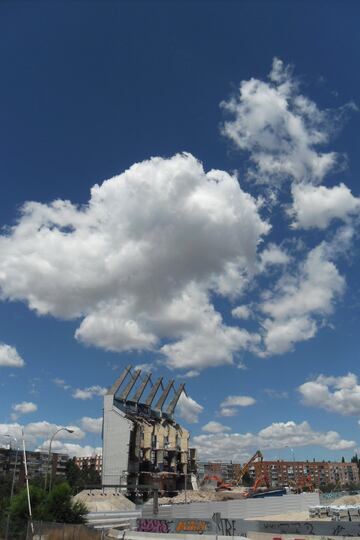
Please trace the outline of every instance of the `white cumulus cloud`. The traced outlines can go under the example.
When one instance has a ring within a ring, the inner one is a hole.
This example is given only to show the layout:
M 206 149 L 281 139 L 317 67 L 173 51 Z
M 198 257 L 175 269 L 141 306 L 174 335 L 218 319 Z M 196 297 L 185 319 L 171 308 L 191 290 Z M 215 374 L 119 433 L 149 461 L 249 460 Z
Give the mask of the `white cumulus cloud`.
M 33 422 L 26 424 L 20 424 L 17 422 L 0 424 L 0 437 L 7 434 L 13 437 L 17 438 L 18 444 L 20 444 L 22 437 L 22 430 L 24 433 L 24 438 L 28 447 L 33 448 L 40 440 L 48 439 L 63 426 L 62 426 L 43 420 L 44 421 Z M 78 426 L 68 425 L 67 428 L 73 432 L 71 434 L 64 430 L 58 432 L 55 439 L 64 440 L 68 440 L 81 439 L 85 437 L 85 433 Z
M 321 408 L 332 412 L 336 412 L 343 415 L 349 415 L 360 416 L 360 387 L 357 376 L 351 372 L 346 375 L 337 377 L 331 376 L 320 375 L 313 380 L 300 385 L 298 389 L 301 395 L 303 404 L 309 406 Z
M 216 421 L 210 421 L 202 427 L 202 431 L 204 431 L 208 433 L 212 433 L 216 434 L 223 433 L 229 431 L 231 431 L 231 428 L 220 423 Z
M 234 396 L 229 396 L 221 402 L 220 406 L 220 410 L 219 412 L 220 416 L 228 417 L 236 415 L 238 411 L 237 407 L 247 407 L 255 404 L 256 400 L 251 396 L 237 395 L 232 395 Z
M 83 400 L 91 399 L 95 396 L 104 396 L 107 391 L 107 389 L 98 385 L 94 385 L 83 389 L 78 389 L 80 388 L 74 389 L 74 390 L 72 394 L 73 398 Z
M 25 363 L 17 351 L 15 347 L 9 345 L 4 343 L 0 343 L 0 367 L 13 367 L 17 368 L 24 367 Z
M 84 431 L 88 432 L 97 433 L 101 433 L 102 429 L 102 425 L 103 419 L 102 417 L 95 418 L 91 417 L 83 417 L 80 422 L 82 427 Z
M 53 441 L 52 446 L 52 451 L 59 453 L 67 454 L 71 457 L 85 457 L 97 455 L 102 455 L 102 447 L 95 447 L 88 445 L 81 446 L 81 445 L 74 443 L 67 443 L 60 441 Z M 48 451 L 50 441 L 46 439 L 37 449 L 37 451 Z
M 268 316 L 263 323 L 265 335 L 264 340 L 267 354 L 281 354 L 291 349 L 296 342 L 309 339 L 315 335 L 318 327 L 318 318 L 332 314 L 336 299 L 345 291 L 345 280 L 339 273 L 335 265 L 330 259 L 330 245 L 323 243 L 310 251 L 296 273 L 286 273 L 279 281 L 273 290 L 263 302 L 260 309 Z
M 79 341 L 114 351 L 141 350 L 159 350 L 170 367 L 198 368 L 232 362 L 233 354 L 243 348 L 251 348 L 258 338 L 237 327 L 228 327 L 210 300 L 213 293 L 235 298 L 240 294 L 255 268 L 258 244 L 271 227 L 260 218 L 257 201 L 241 189 L 237 178 L 223 171 L 214 170 L 206 173 L 199 161 L 189 154 L 180 154 L 168 159 L 155 158 L 136 164 L 120 175 L 93 187 L 88 205 L 79 207 L 66 200 L 57 200 L 49 204 L 29 202 L 24 205 L 17 223 L 0 237 L 0 288 L 4 298 L 25 301 L 31 309 L 42 315 L 50 314 L 58 318 L 82 320 L 75 334 Z M 209 338 L 213 343 L 203 352 Z
M 342 183 L 338 185 L 330 188 L 323 186 L 314 186 L 310 184 L 302 184 L 294 185 L 292 189 L 294 202 L 289 212 L 295 219 L 292 227 L 307 229 L 316 228 L 323 229 L 327 228 L 332 220 L 337 219 L 347 222 L 352 215 L 359 214 L 360 210 L 360 198 L 354 197 L 348 187 Z
M 251 311 L 249 307 L 245 305 L 240 305 L 242 306 L 237 306 L 236 308 L 232 309 L 231 313 L 233 317 L 240 319 L 249 319 L 251 315 Z
M 177 412 L 178 416 L 185 420 L 186 422 L 191 423 L 197 423 L 199 420 L 199 416 L 203 411 L 204 407 L 198 403 L 192 398 L 188 396 L 183 392 L 180 397 L 177 406 Z
M 315 103 L 300 93 L 298 85 L 292 76 L 291 69 L 279 59 L 275 58 L 267 82 L 253 78 L 241 82 L 238 94 L 227 101 L 222 102 L 222 106 L 229 116 L 229 120 L 224 123 L 222 131 L 240 150 L 247 151 L 253 164 L 250 175 L 260 182 L 278 185 L 285 180 L 313 182 L 321 182 L 325 176 L 339 162 L 339 156 L 334 152 L 322 152 L 321 147 L 328 142 L 334 128 L 333 124 L 339 123 L 341 117 L 346 110 L 355 106 L 351 104 L 332 114 L 328 111 L 321 111 Z
M 12 410 L 14 411 L 11 416 L 12 420 L 14 420 L 14 421 L 21 415 L 27 414 L 35 412 L 38 408 L 36 404 L 32 402 L 28 402 L 24 401 L 23 402 L 12 405 Z
M 200 459 L 205 460 L 243 461 L 248 459 L 250 455 L 258 448 L 265 450 L 272 449 L 283 448 L 287 446 L 293 447 L 320 446 L 332 450 L 346 450 L 354 448 L 356 445 L 355 441 L 342 439 L 337 431 L 331 431 L 319 432 L 314 430 L 307 421 L 299 423 L 292 421 L 274 423 L 268 426 L 256 433 L 222 433 L 220 438 L 219 433 L 213 433 L 203 434 L 193 437 L 192 444 L 197 447 Z

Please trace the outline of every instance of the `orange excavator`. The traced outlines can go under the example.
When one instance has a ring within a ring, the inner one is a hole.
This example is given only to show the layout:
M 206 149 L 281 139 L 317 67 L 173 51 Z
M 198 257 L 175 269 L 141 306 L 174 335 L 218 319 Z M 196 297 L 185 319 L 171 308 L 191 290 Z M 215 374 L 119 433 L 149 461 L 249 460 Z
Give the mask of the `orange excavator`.
M 248 471 L 251 465 L 257 460 L 263 461 L 263 456 L 260 450 L 257 450 L 247 463 L 246 462 L 240 470 L 235 480 L 234 485 L 238 486 L 241 482 L 244 476 Z
M 227 483 L 224 483 L 223 478 L 217 475 L 205 475 L 203 479 L 202 484 L 206 483 L 207 482 L 216 482 L 217 486 L 216 491 L 226 490 L 230 490 L 232 489 L 232 485 Z

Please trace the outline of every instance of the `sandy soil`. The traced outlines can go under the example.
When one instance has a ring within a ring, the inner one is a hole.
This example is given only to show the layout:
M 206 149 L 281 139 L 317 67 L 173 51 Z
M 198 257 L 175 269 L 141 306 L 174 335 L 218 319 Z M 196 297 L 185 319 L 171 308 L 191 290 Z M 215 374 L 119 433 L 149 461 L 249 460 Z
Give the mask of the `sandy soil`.
M 345 496 L 335 500 L 328 504 L 332 505 L 330 506 L 347 505 L 353 505 L 360 504 L 360 495 L 348 495 L 350 496 Z
M 80 501 L 84 503 L 90 512 L 128 511 L 135 510 L 135 505 L 122 494 L 113 494 L 115 493 L 113 489 L 105 489 L 104 492 L 100 489 L 94 490 L 84 490 L 73 497 L 74 501 Z

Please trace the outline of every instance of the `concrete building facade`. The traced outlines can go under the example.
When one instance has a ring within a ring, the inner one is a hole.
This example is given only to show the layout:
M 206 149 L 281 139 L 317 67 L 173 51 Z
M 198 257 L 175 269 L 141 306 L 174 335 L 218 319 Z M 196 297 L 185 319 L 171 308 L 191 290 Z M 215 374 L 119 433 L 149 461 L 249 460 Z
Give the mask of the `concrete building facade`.
M 133 491 L 156 487 L 165 491 L 177 490 L 184 485 L 188 462 L 189 434 L 187 430 L 175 421 L 173 414 L 177 403 L 184 389 L 184 383 L 175 391 L 174 380 L 170 381 L 164 386 L 162 376 L 152 383 L 151 373 L 147 373 L 141 379 L 141 370 L 133 371 L 129 365 L 104 396 L 102 476 L 103 487 L 122 486 Z M 142 398 L 147 385 L 152 385 L 146 397 Z M 174 393 L 172 400 L 166 405 L 171 389 Z M 152 404 L 158 396 L 155 406 Z

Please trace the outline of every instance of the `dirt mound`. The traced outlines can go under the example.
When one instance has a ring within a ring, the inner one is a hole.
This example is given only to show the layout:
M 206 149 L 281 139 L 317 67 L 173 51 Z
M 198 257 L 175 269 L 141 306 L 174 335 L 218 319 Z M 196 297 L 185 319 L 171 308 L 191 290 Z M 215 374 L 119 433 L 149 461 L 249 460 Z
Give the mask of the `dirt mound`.
M 331 506 L 346 505 L 353 505 L 360 504 L 360 495 L 347 495 L 349 496 L 344 496 L 335 500 L 331 502 Z
M 133 503 L 122 494 L 117 492 L 113 489 L 96 489 L 92 490 L 84 490 L 73 497 L 74 501 L 80 501 L 85 504 L 89 512 L 99 512 L 122 511 L 131 511 L 135 510 L 135 504 Z

